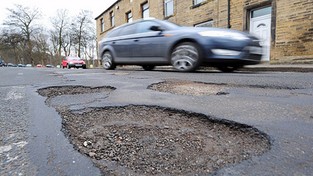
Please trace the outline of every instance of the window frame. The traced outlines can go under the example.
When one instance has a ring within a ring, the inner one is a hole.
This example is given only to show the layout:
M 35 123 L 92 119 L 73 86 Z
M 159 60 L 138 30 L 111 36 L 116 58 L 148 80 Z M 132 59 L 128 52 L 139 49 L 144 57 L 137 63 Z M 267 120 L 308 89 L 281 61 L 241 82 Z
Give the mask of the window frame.
M 147 1 L 141 4 L 141 8 L 142 14 L 141 14 L 143 19 L 151 17 L 150 16 L 150 9 L 149 4 Z M 146 17 L 144 16 L 145 12 L 149 12 L 147 14 L 149 15 Z
M 126 14 L 126 21 L 127 23 L 131 23 L 133 20 L 133 16 L 132 11 L 128 11 Z
M 115 18 L 114 13 L 112 10 L 110 13 L 110 21 L 111 27 L 114 27 L 115 25 Z
M 193 0 L 193 6 L 199 5 L 200 4 L 204 2 L 206 0 Z
M 174 0 L 164 0 L 164 15 L 165 17 L 169 17 L 173 15 L 174 15 Z M 172 10 L 170 14 L 167 7 L 169 7 L 167 5 L 169 4 L 172 3 Z
M 205 21 L 194 25 L 194 27 L 214 27 L 214 20 L 213 19 L 211 20 Z M 204 26 L 208 24 L 209 24 L 209 26 Z
M 100 21 L 100 28 L 101 32 L 104 32 L 105 30 L 105 25 L 104 18 L 101 18 Z

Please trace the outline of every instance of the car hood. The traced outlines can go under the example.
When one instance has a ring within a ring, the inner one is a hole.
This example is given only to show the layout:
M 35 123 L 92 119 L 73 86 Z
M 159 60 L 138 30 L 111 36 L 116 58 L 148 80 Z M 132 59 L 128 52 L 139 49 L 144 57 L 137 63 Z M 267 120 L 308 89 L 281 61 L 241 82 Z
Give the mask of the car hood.
M 257 37 L 247 32 L 244 32 L 232 29 L 222 28 L 206 27 L 180 27 L 173 31 L 187 32 L 190 33 L 197 33 L 206 31 L 209 32 L 216 32 L 225 33 L 225 37 L 227 37 L 227 34 L 231 33 L 235 33 L 243 35 L 248 37 L 252 39 L 257 39 Z

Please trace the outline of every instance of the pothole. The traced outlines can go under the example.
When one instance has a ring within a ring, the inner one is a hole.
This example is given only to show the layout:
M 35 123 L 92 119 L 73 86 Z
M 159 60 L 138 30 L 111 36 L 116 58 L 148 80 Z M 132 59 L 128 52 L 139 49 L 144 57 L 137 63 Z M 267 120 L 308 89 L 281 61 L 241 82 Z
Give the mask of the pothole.
M 39 89 L 36 91 L 42 96 L 46 96 L 44 97 L 52 98 L 57 96 L 66 95 L 72 95 L 83 94 L 92 93 L 109 92 L 115 90 L 116 88 L 110 86 L 94 87 L 78 86 L 74 86 L 70 85 L 72 86 L 56 86 Z
M 250 126 L 229 121 L 216 119 L 202 114 L 194 113 L 173 109 L 154 106 L 140 106 L 130 105 L 119 107 L 89 108 L 82 112 L 77 113 L 64 109 L 58 109 L 63 119 L 62 125 L 65 133 L 78 151 L 90 157 L 95 164 L 100 168 L 104 175 L 205 175 L 214 173 L 217 170 L 228 165 L 238 163 L 242 161 L 261 154 L 270 149 L 270 141 L 267 135 Z
M 150 85 L 148 88 L 149 89 L 162 92 L 166 92 L 175 94 L 186 95 L 200 96 L 203 95 L 225 95 L 229 93 L 225 92 L 225 88 L 226 88 L 224 84 L 212 84 L 199 82 L 185 81 L 164 81 L 166 82 L 162 82 Z
M 300 89 L 301 88 L 293 87 L 282 86 L 266 85 L 242 85 L 236 84 L 214 83 L 207 83 L 201 82 L 187 81 L 173 80 L 169 80 L 167 81 L 161 82 L 149 85 L 148 88 L 149 89 L 161 92 L 165 92 L 174 94 L 185 95 L 199 96 L 206 95 L 225 95 L 229 94 L 228 89 L 233 88 L 244 88 L 261 89 L 275 91 L 280 91 L 285 90 L 289 91 L 291 90 Z

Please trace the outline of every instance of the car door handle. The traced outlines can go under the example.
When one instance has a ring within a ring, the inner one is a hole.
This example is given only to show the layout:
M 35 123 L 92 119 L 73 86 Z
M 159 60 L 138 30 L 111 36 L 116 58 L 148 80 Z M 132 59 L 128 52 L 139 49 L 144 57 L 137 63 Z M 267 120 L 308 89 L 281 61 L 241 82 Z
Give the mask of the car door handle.
M 115 44 L 117 42 L 112 42 L 112 44 Z
M 137 39 L 132 40 L 135 42 L 136 42 L 140 41 Z

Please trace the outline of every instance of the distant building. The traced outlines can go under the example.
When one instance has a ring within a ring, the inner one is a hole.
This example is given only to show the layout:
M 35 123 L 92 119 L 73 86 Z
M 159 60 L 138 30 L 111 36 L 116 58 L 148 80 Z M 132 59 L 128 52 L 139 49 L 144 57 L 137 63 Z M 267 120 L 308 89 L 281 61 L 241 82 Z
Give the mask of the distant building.
M 101 40 L 108 31 L 118 26 L 131 21 L 143 18 L 151 17 L 168 20 L 181 25 L 188 26 L 198 26 L 215 27 L 230 28 L 253 33 L 261 38 L 261 41 L 266 50 L 263 61 L 271 61 L 271 63 L 313 63 L 313 5 L 312 0 L 118 0 L 96 18 L 97 24 L 97 40 Z

